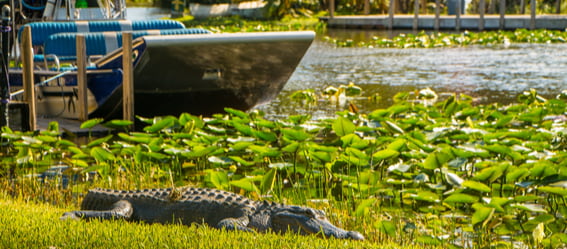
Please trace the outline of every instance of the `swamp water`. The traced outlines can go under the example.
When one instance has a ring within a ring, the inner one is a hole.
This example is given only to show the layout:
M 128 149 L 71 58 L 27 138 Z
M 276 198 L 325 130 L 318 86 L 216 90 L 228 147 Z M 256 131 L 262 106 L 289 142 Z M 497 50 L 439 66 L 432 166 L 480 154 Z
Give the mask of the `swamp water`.
M 474 46 L 454 48 L 436 48 L 432 49 L 414 48 L 407 49 L 385 48 L 338 48 L 333 44 L 318 37 L 311 47 L 277 99 L 266 105 L 259 108 L 269 116 L 280 117 L 284 115 L 309 114 L 315 117 L 327 116 L 346 109 L 349 101 L 357 106 L 365 114 L 375 109 L 390 106 L 394 95 L 399 92 L 420 90 L 429 87 L 440 95 L 444 93 L 463 93 L 474 97 L 477 103 L 483 104 L 496 102 L 504 104 L 514 102 L 519 94 L 534 87 L 540 95 L 551 99 L 567 87 L 567 44 L 518 44 L 491 46 Z M 349 99 L 346 104 L 333 102 L 320 98 L 316 105 L 303 105 L 289 98 L 292 93 L 299 90 L 314 89 L 318 95 L 328 86 L 348 85 L 350 81 L 363 89 L 362 98 Z M 360 39 L 370 39 L 375 35 L 386 36 L 381 32 L 344 31 L 330 30 L 328 35 L 342 39 L 353 39 L 355 43 Z M 377 101 L 370 101 L 367 96 L 379 95 L 381 99 Z

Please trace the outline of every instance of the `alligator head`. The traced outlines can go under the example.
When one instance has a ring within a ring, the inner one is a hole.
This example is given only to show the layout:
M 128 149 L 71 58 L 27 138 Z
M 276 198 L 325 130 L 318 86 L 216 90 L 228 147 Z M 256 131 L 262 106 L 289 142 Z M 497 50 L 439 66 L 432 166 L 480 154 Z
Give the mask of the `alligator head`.
M 291 231 L 302 234 L 319 234 L 328 237 L 333 237 L 341 239 L 345 239 L 364 240 L 364 238 L 359 232 L 353 231 L 347 231 L 335 226 L 328 221 L 324 212 L 323 211 L 310 208 L 288 205 L 278 205 L 272 206 L 271 221 L 271 228 L 276 232 L 284 232 Z

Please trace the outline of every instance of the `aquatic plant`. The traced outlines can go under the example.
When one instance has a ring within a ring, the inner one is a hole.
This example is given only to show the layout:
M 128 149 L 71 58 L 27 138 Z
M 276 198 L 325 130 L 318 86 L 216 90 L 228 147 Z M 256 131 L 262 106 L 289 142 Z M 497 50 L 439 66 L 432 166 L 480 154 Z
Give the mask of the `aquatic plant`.
M 325 37 L 325 40 L 334 44 L 340 47 L 354 47 L 399 48 L 427 48 L 450 47 L 458 47 L 474 45 L 481 45 L 485 46 L 492 45 L 508 46 L 513 43 L 565 43 L 567 40 L 567 33 L 563 31 L 545 30 L 534 30 L 518 29 L 513 31 L 496 31 L 474 32 L 450 33 L 420 32 L 416 34 L 409 33 L 398 35 L 390 39 L 383 37 L 373 37 L 372 40 L 355 42 L 352 40 L 343 40 L 329 37 Z
M 182 19 L 177 19 L 185 24 L 186 27 L 204 28 L 213 32 L 223 33 L 236 32 L 253 32 L 276 31 L 289 31 L 312 30 L 319 32 L 324 32 L 326 25 L 318 20 L 317 17 L 302 17 L 298 18 L 286 17 L 279 20 L 263 21 L 249 20 L 236 16 L 232 17 L 215 17 L 204 19 L 194 19 L 190 17 L 185 17 Z
M 1 158 L 2 184 L 10 194 L 25 192 L 26 181 L 21 178 L 31 173 L 44 173 L 54 165 L 64 164 L 71 167 L 62 174 L 69 178 L 69 188 L 79 192 L 92 185 L 134 188 L 159 185 L 190 184 L 229 190 L 258 197 L 293 203 L 332 203 L 335 213 L 346 212 L 341 219 L 349 229 L 364 231 L 369 239 L 385 238 L 401 243 L 437 245 L 444 244 L 512 247 L 518 243 L 552 247 L 563 246 L 567 243 L 567 210 L 565 203 L 567 192 L 567 104 L 564 99 L 545 99 L 532 90 L 519 95 L 516 104 L 474 105 L 471 97 L 461 94 L 440 97 L 433 91 L 426 89 L 415 93 L 404 92 L 396 95 L 392 106 L 367 113 L 339 112 L 332 118 L 313 120 L 309 115 L 299 115 L 277 120 L 267 120 L 259 111 L 245 112 L 227 108 L 225 113 L 206 118 L 183 114 L 178 117 L 168 116 L 141 120 L 147 124 L 142 131 L 130 132 L 122 131 L 91 139 L 87 144 L 77 144 L 61 137 L 57 126 L 53 123 L 48 130 L 37 133 L 16 132 L 4 127 L 1 136 L 4 145 Z M 41 184 L 34 182 L 31 192 L 41 198 Z M 128 125 L 117 121 L 110 121 L 115 125 Z M 89 178 L 88 182 L 81 182 L 79 178 Z M 66 200 L 49 199 L 53 203 Z

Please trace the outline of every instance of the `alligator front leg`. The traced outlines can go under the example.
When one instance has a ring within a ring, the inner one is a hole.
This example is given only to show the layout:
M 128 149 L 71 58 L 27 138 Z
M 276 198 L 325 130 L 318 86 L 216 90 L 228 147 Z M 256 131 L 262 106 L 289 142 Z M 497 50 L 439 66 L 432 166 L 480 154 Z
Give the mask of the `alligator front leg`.
M 61 220 L 72 219 L 78 220 L 79 219 L 95 219 L 95 218 L 107 220 L 110 219 L 125 219 L 127 220 L 131 218 L 133 212 L 133 208 L 130 202 L 124 200 L 120 200 L 112 205 L 111 210 L 101 211 L 87 210 L 75 211 L 67 212 L 62 215 Z
M 242 217 L 238 218 L 227 218 L 222 220 L 217 224 L 217 228 L 225 228 L 228 230 L 238 230 L 250 232 L 253 232 L 253 230 L 247 227 L 249 221 L 248 217 Z

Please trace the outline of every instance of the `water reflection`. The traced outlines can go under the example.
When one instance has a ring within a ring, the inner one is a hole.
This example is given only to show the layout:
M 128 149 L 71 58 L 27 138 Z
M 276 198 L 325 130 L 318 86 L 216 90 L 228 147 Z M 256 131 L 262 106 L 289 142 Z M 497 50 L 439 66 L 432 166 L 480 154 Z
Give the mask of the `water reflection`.
M 484 47 L 477 46 L 462 48 L 417 49 L 336 48 L 331 44 L 318 40 L 312 46 L 277 100 L 261 108 L 272 116 L 307 113 L 317 116 L 331 115 L 338 110 L 344 110 L 345 106 L 338 106 L 324 101 L 316 106 L 305 107 L 291 102 L 288 97 L 293 91 L 305 89 L 314 89 L 319 92 L 327 86 L 337 86 L 353 82 L 363 88 L 365 97 L 378 94 L 383 98 L 378 102 L 362 99 L 351 100 L 365 113 L 377 108 L 391 105 L 392 96 L 401 91 L 413 91 L 428 87 L 438 92 L 455 92 L 468 94 L 476 98 L 479 103 L 490 103 L 494 102 L 511 103 L 520 92 L 534 88 L 545 97 L 553 97 L 566 88 L 567 71 L 565 68 L 567 57 L 563 55 L 567 48 L 567 44 L 514 44 L 506 48 L 502 46 Z M 385 35 L 379 31 L 367 32 L 349 32 L 343 33 L 353 39 L 366 39 L 375 35 Z

